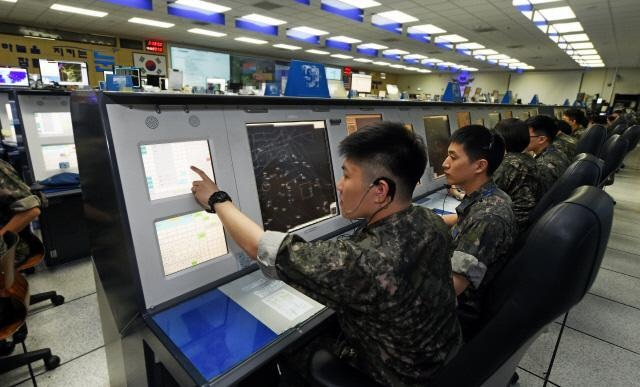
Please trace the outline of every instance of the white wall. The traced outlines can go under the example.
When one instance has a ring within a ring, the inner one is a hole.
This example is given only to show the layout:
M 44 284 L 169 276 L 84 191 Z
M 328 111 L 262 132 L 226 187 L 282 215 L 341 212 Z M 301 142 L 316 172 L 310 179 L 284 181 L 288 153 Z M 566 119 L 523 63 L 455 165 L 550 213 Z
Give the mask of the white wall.
M 525 104 L 530 102 L 534 94 L 537 94 L 541 103 L 560 105 L 567 99 L 573 104 L 579 91 L 582 74 L 577 71 L 555 71 L 553 72 L 538 72 L 512 73 L 511 78 L 511 82 L 509 87 L 512 91 L 515 99 L 520 98 Z
M 418 94 L 423 93 L 435 95 L 443 95 L 448 82 L 452 81 L 455 77 L 457 73 L 434 73 L 432 74 L 424 74 L 398 75 L 398 86 L 401 91 L 407 91 L 413 94 Z M 472 94 L 478 86 L 485 92 L 490 92 L 495 89 L 502 93 L 506 90 L 508 82 L 509 73 L 499 72 L 486 72 L 482 73 L 472 73 L 470 77 L 474 80 L 468 85 L 472 87 Z

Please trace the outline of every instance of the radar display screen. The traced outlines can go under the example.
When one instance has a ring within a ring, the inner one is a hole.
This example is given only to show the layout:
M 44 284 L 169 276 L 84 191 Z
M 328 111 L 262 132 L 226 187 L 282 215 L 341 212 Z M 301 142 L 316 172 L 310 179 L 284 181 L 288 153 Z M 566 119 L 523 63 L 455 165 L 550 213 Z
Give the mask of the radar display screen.
M 349 135 L 366 126 L 370 124 L 382 121 L 382 114 L 360 114 L 356 115 L 346 115 L 347 134 Z
M 501 114 L 499 113 L 489 113 L 488 116 L 488 120 L 487 124 L 489 129 L 493 129 L 498 123 L 501 119 Z
M 438 177 L 444 174 L 444 170 L 442 165 L 448 154 L 448 150 L 450 134 L 450 129 L 448 117 L 446 114 L 441 116 L 430 116 L 424 117 L 424 122 L 426 137 L 429 164 L 434 170 L 434 177 Z
M 470 112 L 457 112 L 456 115 L 456 119 L 458 127 L 459 128 L 461 128 L 465 126 L 471 125 L 471 116 Z
M 324 121 L 246 124 L 263 223 L 265 230 L 270 230 L 286 232 L 338 215 L 336 204 L 337 198 L 329 148 L 327 131 Z

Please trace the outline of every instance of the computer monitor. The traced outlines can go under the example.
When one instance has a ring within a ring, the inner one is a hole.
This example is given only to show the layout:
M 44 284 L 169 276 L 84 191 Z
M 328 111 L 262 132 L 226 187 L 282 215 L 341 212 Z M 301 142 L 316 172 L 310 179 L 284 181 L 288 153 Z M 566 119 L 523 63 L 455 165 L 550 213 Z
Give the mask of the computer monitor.
M 372 123 L 381 122 L 383 119 L 381 114 L 356 114 L 352 115 L 347 115 L 346 120 L 347 134 L 349 135 L 355 132 L 361 128 L 367 125 Z
M 159 75 L 151 74 L 147 74 L 146 77 L 146 85 L 148 86 L 161 87 L 161 76 Z
M 513 118 L 513 112 L 511 111 L 506 111 L 504 112 L 503 113 L 503 117 L 501 118 L 506 119 Z
M 114 69 L 114 75 L 127 75 L 131 76 L 132 83 L 132 87 L 136 87 L 137 88 L 141 87 L 141 73 L 140 68 L 136 67 L 122 67 L 116 66 Z
M 78 173 L 78 165 L 75 144 L 51 144 L 49 145 L 42 145 L 41 150 L 44 162 L 44 166 L 47 177 L 63 172 L 71 172 Z
M 474 95 L 475 96 L 480 96 L 482 91 L 482 88 L 478 87 L 479 88 L 476 88 Z
M 22 68 L 10 67 L 0 67 L 0 88 L 9 87 L 13 88 L 16 87 L 29 87 L 29 78 L 27 70 Z
M 39 59 L 39 63 L 41 78 L 44 85 L 54 83 L 64 86 L 89 86 L 89 80 L 86 62 L 64 61 L 52 61 L 41 59 Z
M 36 131 L 40 139 L 62 137 L 69 137 L 73 138 L 73 130 L 71 116 L 69 112 L 36 112 L 34 115 Z
M 458 127 L 459 128 L 461 128 L 465 126 L 471 125 L 471 113 L 469 112 L 457 112 L 456 115 L 456 119 Z
M 438 177 L 444 175 L 444 170 L 442 165 L 448 154 L 448 150 L 450 135 L 450 129 L 449 120 L 447 115 L 439 115 L 437 116 L 425 116 L 423 119 L 426 137 L 429 165 L 434 169 L 434 177 Z
M 328 87 L 331 98 L 345 98 L 347 97 L 347 93 L 344 87 L 344 84 L 342 80 L 328 80 Z
M 388 95 L 395 95 L 399 94 L 399 89 L 397 85 L 391 84 L 387 84 L 386 87 L 386 91 Z
M 226 91 L 226 87 L 227 83 L 226 79 L 218 78 L 208 78 L 206 79 L 207 87 L 207 93 L 225 93 Z
M 372 76 L 364 74 L 353 73 L 351 76 L 351 86 L 350 90 L 354 90 L 360 93 L 370 93 L 372 86 Z
M 192 181 L 199 179 L 198 175 L 189 169 L 191 165 L 196 166 L 202 170 L 215 181 L 208 142 L 204 140 L 188 141 L 138 145 L 143 164 L 147 185 L 149 197 L 151 201 L 168 198 L 180 195 L 190 194 Z
M 108 70 L 104 70 L 103 73 L 104 81 L 106 84 L 107 78 L 108 75 L 112 75 L 115 73 L 112 71 Z
M 342 69 L 340 68 L 328 67 L 328 65 L 325 69 L 327 80 L 337 80 L 342 81 Z
M 305 122 L 278 122 L 250 123 L 246 125 L 263 226 L 267 230 L 286 232 L 298 229 L 338 215 L 336 188 L 331 160 L 327 129 L 324 121 L 307 121 Z
M 17 143 L 17 137 L 16 133 L 13 119 L 13 115 L 10 103 L 5 103 L 6 121 L 6 124 L 3 119 L 1 127 L 1 132 L 3 141 L 15 144 Z
M 496 126 L 501 119 L 501 113 L 495 112 L 491 113 L 488 113 L 488 115 L 487 128 L 492 129 Z
M 464 89 L 463 96 L 464 98 L 468 98 L 471 92 L 471 86 L 466 86 Z
M 378 93 L 378 97 L 381 99 L 386 97 L 386 91 L 384 90 L 379 90 Z

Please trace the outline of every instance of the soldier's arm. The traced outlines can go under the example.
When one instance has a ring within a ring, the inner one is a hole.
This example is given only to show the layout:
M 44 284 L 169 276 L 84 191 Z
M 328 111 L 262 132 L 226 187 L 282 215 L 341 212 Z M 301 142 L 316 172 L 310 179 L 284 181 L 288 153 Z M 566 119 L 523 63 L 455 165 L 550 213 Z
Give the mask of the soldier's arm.
M 456 296 L 459 296 L 470 284 L 469 280 L 464 276 L 456 273 L 453 273 L 453 283 L 456 294 Z
M 446 215 L 442 215 L 442 218 L 446 224 L 450 227 L 457 223 L 458 219 L 458 215 L 456 214 L 444 214 Z
M 3 226 L 0 230 L 0 235 L 3 235 L 5 232 L 10 231 L 17 233 L 21 231 L 40 215 L 40 210 L 37 206 L 28 210 L 15 213 L 8 223 Z

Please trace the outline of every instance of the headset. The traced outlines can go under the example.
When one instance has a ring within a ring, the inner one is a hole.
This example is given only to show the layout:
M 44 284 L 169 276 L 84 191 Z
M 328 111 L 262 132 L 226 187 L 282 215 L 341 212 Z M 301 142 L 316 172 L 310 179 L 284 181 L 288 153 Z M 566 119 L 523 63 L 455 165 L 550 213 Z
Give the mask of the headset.
M 388 187 L 388 197 L 390 198 L 389 203 L 393 201 L 396 191 L 396 183 L 391 179 L 387 177 L 381 176 L 373 180 L 371 184 L 369 185 L 355 208 L 350 210 L 345 210 L 346 213 L 351 213 L 356 211 L 360 206 L 369 192 L 374 186 L 379 185 L 383 181 L 387 183 Z

